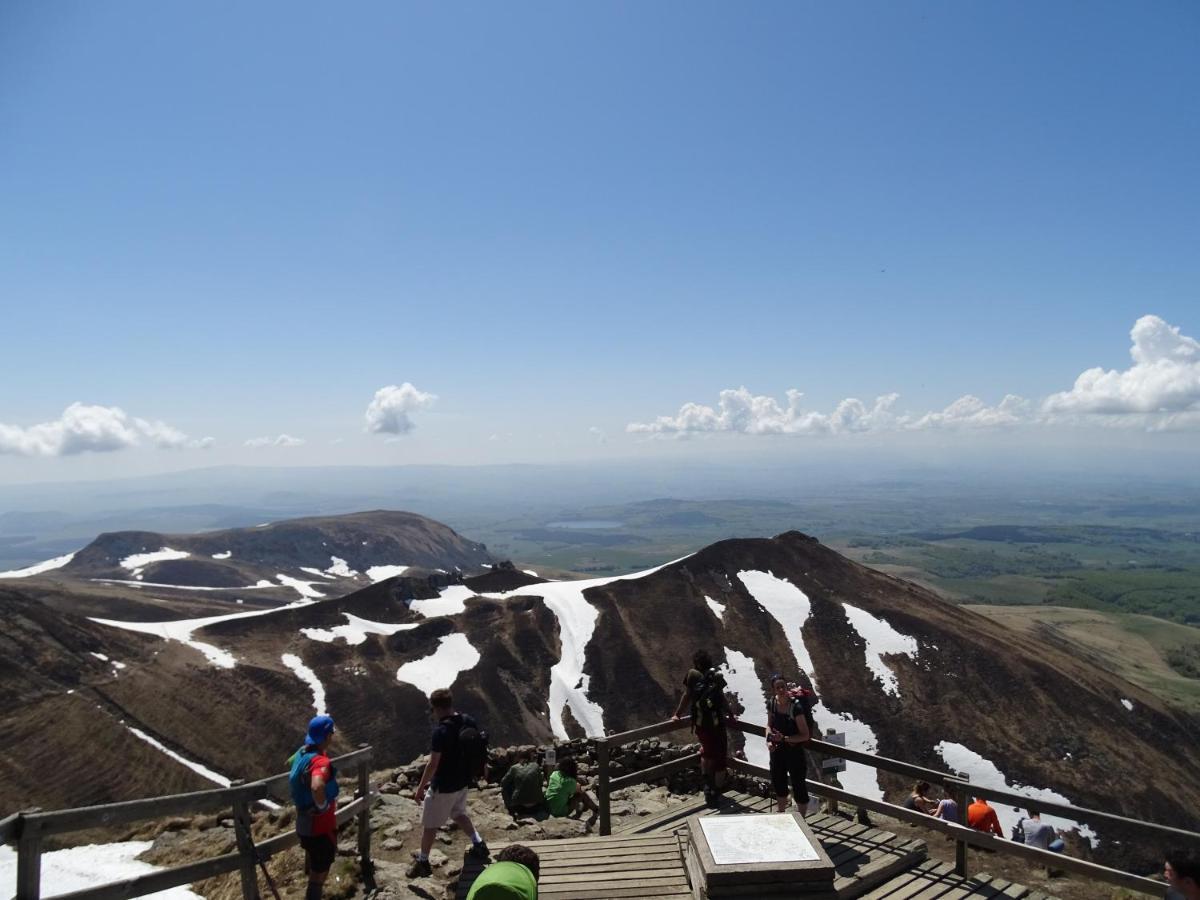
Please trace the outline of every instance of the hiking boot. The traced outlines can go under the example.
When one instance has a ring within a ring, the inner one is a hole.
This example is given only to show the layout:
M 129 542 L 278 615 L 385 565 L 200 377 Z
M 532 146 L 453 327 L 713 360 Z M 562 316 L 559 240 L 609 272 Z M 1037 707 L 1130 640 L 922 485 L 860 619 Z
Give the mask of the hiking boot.
M 717 809 L 720 805 L 720 800 L 719 795 L 715 791 L 705 790 L 704 795 L 705 807 L 712 809 Z
M 407 877 L 411 879 L 429 877 L 432 875 L 432 867 L 429 859 L 423 859 L 417 858 L 410 866 L 407 871 Z
M 490 852 L 485 841 L 481 841 L 473 845 L 467 852 L 468 856 L 481 860 L 487 860 L 490 856 Z

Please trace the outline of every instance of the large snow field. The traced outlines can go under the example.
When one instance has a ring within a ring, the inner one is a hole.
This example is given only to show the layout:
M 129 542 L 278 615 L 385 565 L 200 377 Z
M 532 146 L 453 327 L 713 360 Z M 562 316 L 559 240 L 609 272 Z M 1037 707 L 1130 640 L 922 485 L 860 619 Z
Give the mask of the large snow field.
M 863 639 L 866 645 L 866 660 L 869 668 L 881 682 L 885 691 L 894 696 L 899 696 L 899 687 L 895 675 L 882 659 L 885 654 L 903 654 L 915 658 L 919 650 L 918 642 L 912 637 L 902 634 L 885 620 L 847 603 L 842 603 L 849 622 Z
M 767 718 L 764 686 L 756 674 L 753 659 L 735 650 L 725 647 L 726 664 L 723 668 L 728 690 L 736 696 L 744 708 L 741 717 L 743 721 L 765 727 Z M 769 767 L 769 754 L 765 739 L 749 734 L 745 736 L 745 750 L 747 759 L 751 764 Z
M 311 639 L 330 644 L 340 638 L 350 645 L 358 645 L 364 643 L 368 634 L 392 635 L 400 631 L 409 630 L 419 627 L 419 623 L 401 624 L 380 623 L 361 618 L 350 613 L 342 612 L 348 624 L 335 626 L 331 629 L 305 628 L 300 629 L 301 633 Z
M 322 683 L 313 670 L 304 664 L 300 657 L 294 654 L 285 653 L 281 655 L 281 660 L 296 676 L 307 684 L 311 691 L 316 715 L 327 715 L 327 706 L 325 690 Z
M 65 554 L 65 555 L 41 562 L 25 568 L 0 572 L 0 578 L 21 578 L 33 576 L 65 566 L 74 558 L 75 552 Z
M 151 841 L 131 841 L 111 844 L 94 844 L 43 853 L 41 860 L 41 889 L 43 897 L 55 896 L 158 871 L 162 868 L 137 860 L 136 857 L 151 847 Z M 16 888 L 17 852 L 7 846 L 0 844 L 0 896 L 13 896 Z M 144 896 L 164 900 L 204 900 L 201 896 L 193 892 L 186 885 Z
M 1041 800 L 1066 804 L 1072 803 L 1067 797 L 1051 789 L 1035 787 L 1009 783 L 1006 777 L 994 763 L 962 744 L 944 741 L 934 747 L 952 771 L 967 773 L 972 783 L 991 788 L 1007 790 L 1029 797 L 1031 801 Z M 1081 836 L 1094 845 L 1097 835 L 1090 827 L 1056 816 L 1042 813 L 1042 821 L 1060 830 L 1078 830 Z M 1010 835 L 1012 827 L 1025 815 L 1025 810 L 997 802 L 988 801 L 996 811 L 1006 837 Z
M 440 638 L 438 646 L 433 654 L 401 665 L 396 674 L 396 680 L 414 685 L 427 696 L 434 690 L 452 685 L 460 673 L 472 669 L 482 658 L 463 633 L 454 633 Z
M 556 581 L 533 584 L 507 592 L 486 595 L 500 599 L 516 596 L 540 596 L 557 618 L 562 652 L 559 662 L 552 667 L 549 706 L 550 723 L 555 736 L 564 739 L 568 738 L 563 717 L 564 708 L 569 707 L 573 716 L 589 736 L 604 735 L 603 709 L 588 698 L 589 676 L 584 673 L 586 650 L 594 632 L 599 612 L 583 597 L 586 590 L 619 581 L 640 579 L 688 557 L 683 557 L 651 569 L 627 575 L 575 581 Z

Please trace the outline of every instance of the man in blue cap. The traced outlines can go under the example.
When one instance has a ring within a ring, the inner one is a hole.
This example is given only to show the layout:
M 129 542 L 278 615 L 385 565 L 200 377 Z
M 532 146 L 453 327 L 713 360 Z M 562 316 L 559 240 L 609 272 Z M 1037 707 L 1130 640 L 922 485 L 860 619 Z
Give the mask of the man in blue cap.
M 306 856 L 306 873 L 309 879 L 304 900 L 320 900 L 324 883 L 336 855 L 336 798 L 339 792 L 336 775 L 327 753 L 334 731 L 334 721 L 329 715 L 319 715 L 310 720 L 303 746 L 291 757 L 289 782 L 292 799 L 296 809 L 296 829 Z

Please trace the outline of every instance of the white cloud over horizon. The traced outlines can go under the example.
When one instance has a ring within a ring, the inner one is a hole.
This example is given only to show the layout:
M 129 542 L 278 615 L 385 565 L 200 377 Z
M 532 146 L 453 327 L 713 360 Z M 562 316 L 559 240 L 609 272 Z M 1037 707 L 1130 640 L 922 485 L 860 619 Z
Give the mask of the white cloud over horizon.
M 1123 371 L 1091 368 L 1079 375 L 1072 390 L 1051 394 L 1038 406 L 1023 397 L 1008 393 L 994 407 L 970 393 L 959 397 L 942 410 L 916 414 L 896 412 L 899 393 L 882 394 L 869 406 L 857 398 L 845 398 L 829 413 L 803 410 L 803 393 L 795 389 L 786 390 L 786 404 L 782 405 L 769 395 L 754 395 L 744 387 L 720 391 L 715 407 L 693 402 L 684 403 L 675 415 L 658 416 L 653 422 L 627 424 L 626 432 L 657 437 L 712 433 L 756 435 L 833 435 L 853 433 L 945 429 L 982 429 L 1021 426 L 1091 425 L 1144 428 L 1150 431 L 1180 430 L 1200 427 L 1200 342 L 1155 315 L 1140 317 L 1131 330 L 1133 365 Z
M 0 454 L 39 457 L 71 456 L 89 452 L 111 452 L 139 446 L 145 441 L 160 449 L 206 449 L 215 442 L 211 437 L 193 439 L 178 429 L 159 420 L 152 421 L 130 416 L 120 408 L 85 404 L 77 401 L 69 405 L 57 420 L 26 426 L 0 424 Z
M 409 413 L 429 408 L 438 400 L 435 394 L 421 391 L 409 382 L 405 382 L 399 386 L 389 385 L 379 389 L 375 394 L 365 413 L 366 431 L 374 434 L 403 435 L 412 431 L 415 425 L 409 417 Z
M 269 447 L 290 448 L 304 445 L 307 441 L 303 438 L 296 437 L 282 433 L 275 437 L 266 436 L 247 439 L 243 446 L 254 449 Z

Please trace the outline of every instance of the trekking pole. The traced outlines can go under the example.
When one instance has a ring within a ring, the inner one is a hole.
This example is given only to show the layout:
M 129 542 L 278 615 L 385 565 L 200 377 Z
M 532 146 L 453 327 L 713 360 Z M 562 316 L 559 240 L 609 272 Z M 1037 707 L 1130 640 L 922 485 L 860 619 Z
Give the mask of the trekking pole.
M 238 826 L 242 832 L 246 847 L 261 870 L 273 895 L 276 900 L 282 899 L 273 880 L 269 873 L 264 860 L 253 840 L 250 824 L 243 816 L 243 811 L 239 809 L 239 814 L 236 820 Z

